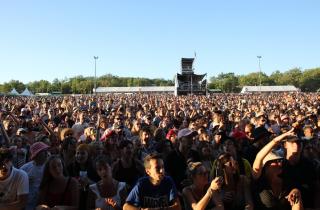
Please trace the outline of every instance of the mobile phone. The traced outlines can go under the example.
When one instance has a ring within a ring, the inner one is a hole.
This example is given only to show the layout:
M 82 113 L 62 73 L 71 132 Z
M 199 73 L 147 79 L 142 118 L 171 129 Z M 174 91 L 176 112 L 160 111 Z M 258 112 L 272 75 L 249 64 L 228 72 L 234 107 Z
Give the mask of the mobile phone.
M 224 172 L 222 168 L 218 166 L 217 165 L 215 172 L 215 176 L 218 177 L 224 178 Z

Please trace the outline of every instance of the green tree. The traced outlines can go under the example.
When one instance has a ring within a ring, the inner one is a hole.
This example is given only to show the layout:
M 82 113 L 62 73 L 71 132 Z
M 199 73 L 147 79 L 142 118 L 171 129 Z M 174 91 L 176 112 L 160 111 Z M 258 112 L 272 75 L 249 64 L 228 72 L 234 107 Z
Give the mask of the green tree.
M 12 89 L 10 84 L 8 83 L 4 83 L 2 86 L 2 91 L 1 92 L 5 93 L 9 93 Z
M 297 87 L 300 87 L 300 81 L 299 81 L 302 74 L 302 72 L 299 68 L 295 68 L 293 69 L 292 69 L 283 73 L 278 82 L 279 85 L 293 85 Z
M 210 80 L 209 88 L 214 89 L 214 88 L 219 89 L 220 89 L 225 92 L 238 92 L 238 88 L 239 82 L 238 77 L 233 73 L 221 73 L 216 77 L 211 77 Z
M 262 71 L 261 75 L 259 72 L 254 72 L 246 75 L 243 75 L 239 77 L 239 83 L 241 87 L 246 86 L 259 86 L 260 84 L 260 79 L 261 81 L 261 85 L 265 85 L 266 81 L 268 81 L 268 76 L 264 73 Z
M 274 72 L 269 76 L 271 77 L 269 77 L 271 81 L 272 81 L 274 85 L 279 85 L 282 77 L 283 77 L 283 74 L 278 70 Z
M 0 93 L 5 93 L 4 89 L 4 85 L 2 84 L 0 84 Z
M 7 83 L 4 83 L 4 92 L 6 93 L 10 92 L 14 87 L 20 94 L 26 87 L 27 86 L 18 80 L 12 80 Z
M 61 92 L 64 94 L 70 94 L 74 92 L 72 92 L 71 83 L 66 81 L 64 82 L 62 82 L 61 85 Z
M 300 78 L 301 90 L 303 91 L 312 92 L 317 91 L 320 87 L 320 68 L 317 68 L 313 69 L 305 70 Z
M 62 88 L 61 85 L 62 87 L 61 80 L 60 82 L 57 78 L 55 79 L 54 79 L 52 83 L 50 89 L 49 87 L 49 92 L 57 91 L 58 92 L 62 92 Z

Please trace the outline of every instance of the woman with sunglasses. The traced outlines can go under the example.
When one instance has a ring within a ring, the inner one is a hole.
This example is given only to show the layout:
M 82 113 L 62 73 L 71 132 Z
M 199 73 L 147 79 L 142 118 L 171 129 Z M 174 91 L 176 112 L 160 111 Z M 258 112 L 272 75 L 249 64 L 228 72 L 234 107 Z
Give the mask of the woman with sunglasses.
M 200 162 L 191 162 L 188 166 L 189 175 L 193 183 L 189 186 L 185 187 L 182 191 L 186 210 L 203 210 L 207 209 L 220 210 L 224 210 L 223 203 L 219 195 L 219 190 L 221 187 L 223 180 L 219 177 L 215 178 L 210 184 L 209 181 L 209 173 L 205 166 Z
M 253 164 L 252 171 L 253 178 L 255 181 L 254 188 L 256 205 L 257 209 L 266 210 L 271 209 L 280 210 L 300 210 L 304 209 L 303 206 L 300 191 L 296 188 L 290 189 L 285 185 L 285 181 L 283 177 L 283 158 L 276 153 L 271 150 L 274 148 L 287 137 L 294 135 L 294 129 L 293 129 L 281 135 L 276 137 L 267 144 L 259 151 Z

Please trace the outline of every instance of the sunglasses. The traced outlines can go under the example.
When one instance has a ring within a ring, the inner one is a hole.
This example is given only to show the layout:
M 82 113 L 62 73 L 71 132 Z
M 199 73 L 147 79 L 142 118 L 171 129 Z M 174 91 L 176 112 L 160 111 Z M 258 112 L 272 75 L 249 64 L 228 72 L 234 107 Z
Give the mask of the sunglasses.
M 277 160 L 272 160 L 268 162 L 268 165 L 273 166 L 278 165 L 282 165 L 284 161 L 283 159 L 275 159 Z

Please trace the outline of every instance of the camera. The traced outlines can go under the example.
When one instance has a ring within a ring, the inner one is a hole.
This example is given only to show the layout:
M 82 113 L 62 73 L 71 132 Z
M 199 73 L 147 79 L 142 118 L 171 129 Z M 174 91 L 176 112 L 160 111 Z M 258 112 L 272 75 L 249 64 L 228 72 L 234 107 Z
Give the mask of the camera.
M 224 170 L 220 165 L 221 164 L 217 163 L 215 171 L 215 177 L 218 177 L 222 179 L 222 183 L 224 183 L 224 179 L 225 175 Z

